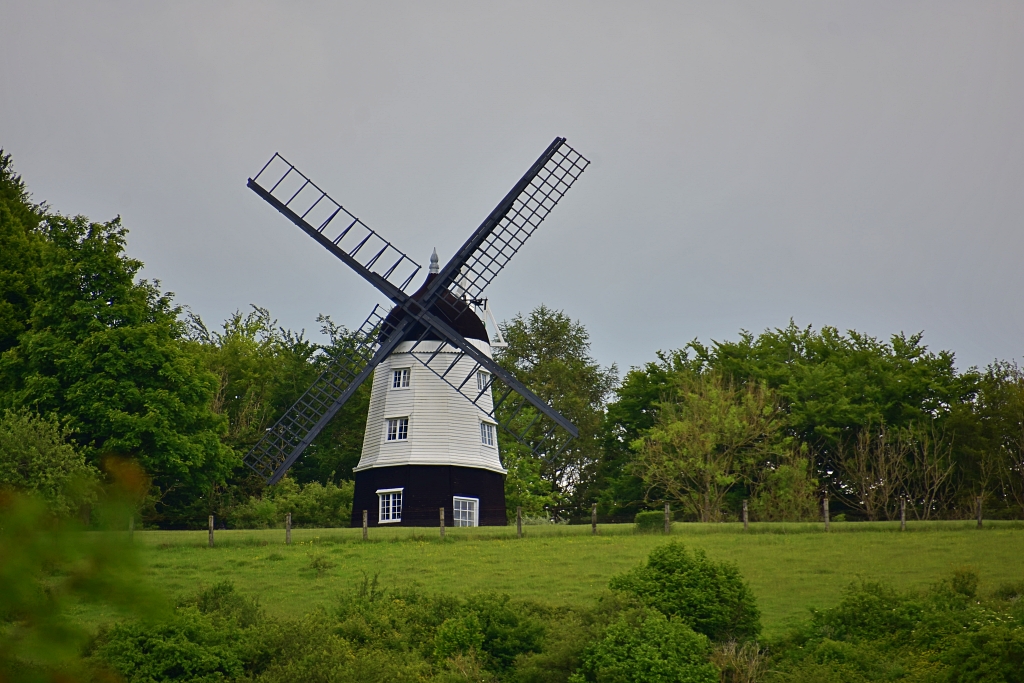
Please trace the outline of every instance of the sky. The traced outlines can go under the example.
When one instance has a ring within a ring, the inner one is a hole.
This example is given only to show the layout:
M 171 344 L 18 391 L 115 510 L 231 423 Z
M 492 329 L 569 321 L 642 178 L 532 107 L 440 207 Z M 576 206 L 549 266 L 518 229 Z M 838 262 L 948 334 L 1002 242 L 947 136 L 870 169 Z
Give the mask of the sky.
M 557 135 L 592 161 L 591 166 L 487 292 L 499 321 L 546 303 L 585 324 L 596 360 L 625 370 L 695 339 L 707 342 L 789 324 L 839 327 L 878 336 L 922 332 L 928 348 L 953 350 L 960 368 L 1024 356 L 1024 3 L 1016 2 L 569 2 L 264 2 L 84 3 L 0 0 L 0 142 L 35 196 L 60 212 L 105 221 L 119 215 L 130 230 L 128 252 L 146 263 L 144 272 L 214 327 L 235 310 L 262 305 L 284 326 L 317 336 L 319 312 L 354 328 L 383 297 L 246 188 L 246 180 L 278 151 L 369 225 L 425 267 L 434 247 L 444 263 Z

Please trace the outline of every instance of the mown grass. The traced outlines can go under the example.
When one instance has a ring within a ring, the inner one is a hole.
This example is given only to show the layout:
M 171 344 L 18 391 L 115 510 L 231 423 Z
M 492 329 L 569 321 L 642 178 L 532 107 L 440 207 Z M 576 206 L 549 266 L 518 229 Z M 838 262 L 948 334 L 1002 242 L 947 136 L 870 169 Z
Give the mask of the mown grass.
M 524 539 L 516 539 L 514 528 L 449 529 L 443 542 L 436 529 L 370 528 L 370 541 L 361 541 L 361 529 L 293 529 L 293 545 L 285 546 L 283 530 L 216 531 L 214 549 L 207 548 L 207 532 L 142 531 L 134 534 L 151 582 L 173 596 L 230 578 L 240 591 L 257 595 L 269 614 L 294 617 L 331 603 L 339 594 L 378 574 L 382 587 L 462 594 L 495 591 L 554 605 L 584 604 L 599 598 L 611 576 L 635 566 L 656 546 L 669 540 L 662 534 L 634 534 L 632 525 L 602 525 L 597 536 L 590 535 L 590 526 L 527 526 Z M 752 587 L 763 615 L 766 637 L 778 636 L 805 617 L 809 608 L 832 606 L 852 580 L 883 580 L 901 588 L 924 587 L 949 575 L 954 568 L 971 567 L 980 574 L 982 592 L 1024 577 L 1024 522 L 989 522 L 979 531 L 972 522 L 917 522 L 901 533 L 892 523 L 833 523 L 831 533 L 824 533 L 821 524 L 752 524 L 748 533 L 738 524 L 675 524 L 671 538 L 706 550 L 710 556 L 735 562 Z M 84 606 L 79 617 L 98 624 L 116 616 Z M 320 572 L 311 565 L 319 555 Z

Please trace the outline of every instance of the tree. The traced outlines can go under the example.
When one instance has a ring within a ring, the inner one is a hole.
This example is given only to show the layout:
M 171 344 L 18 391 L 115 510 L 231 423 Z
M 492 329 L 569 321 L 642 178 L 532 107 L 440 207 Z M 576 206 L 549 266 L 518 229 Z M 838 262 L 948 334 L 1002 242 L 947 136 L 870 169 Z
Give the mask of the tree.
M 648 486 L 634 473 L 632 465 L 635 455 L 632 445 L 645 432 L 653 427 L 657 418 L 659 402 L 669 393 L 676 375 L 692 371 L 691 362 L 684 349 L 668 353 L 658 352 L 658 361 L 648 363 L 642 367 L 631 368 L 615 391 L 615 400 L 608 405 L 601 429 L 602 458 L 597 468 L 592 489 L 605 514 L 625 516 L 630 519 L 644 507 L 645 498 L 663 496 Z
M 11 157 L 0 149 L 0 354 L 15 346 L 18 338 L 27 328 L 32 306 L 37 297 L 38 273 L 42 256 L 43 240 L 38 230 L 45 208 L 32 203 L 24 182 L 14 171 Z
M 0 355 L 0 403 L 9 408 L 25 407 L 43 414 L 65 416 L 70 434 L 93 465 L 105 454 L 133 455 L 147 471 L 160 491 L 184 490 L 199 496 L 215 482 L 223 481 L 237 461 L 231 449 L 220 442 L 224 421 L 209 407 L 218 383 L 215 376 L 203 368 L 199 357 L 182 343 L 181 309 L 154 283 L 135 279 L 142 263 L 124 254 L 127 232 L 118 219 L 105 223 L 90 223 L 86 218 L 46 214 L 38 229 L 44 240 L 36 292 L 26 330 L 18 336 L 18 343 Z
M 590 338 L 585 326 L 561 312 L 541 305 L 524 318 L 521 314 L 501 324 L 508 347 L 495 350 L 495 360 L 525 385 L 576 425 L 581 433 L 564 451 L 540 465 L 540 476 L 549 486 L 557 507 L 583 506 L 586 486 L 600 457 L 599 433 L 606 401 L 617 382 L 617 369 L 614 365 L 603 368 L 590 356 Z M 524 495 L 518 487 L 526 482 L 527 496 L 545 496 L 545 487 L 513 477 L 506 479 L 506 488 L 511 497 Z M 515 463 L 518 458 L 529 457 L 524 450 L 509 448 L 511 438 L 500 439 L 503 457 Z M 512 474 L 524 469 L 529 473 L 532 467 L 517 467 Z
M 674 386 L 659 404 L 656 423 L 631 445 L 637 453 L 632 470 L 648 485 L 648 490 L 657 489 L 705 522 L 721 520 L 724 497 L 734 486 L 743 481 L 744 471 L 760 459 L 762 452 L 772 447 L 780 419 L 774 397 L 770 391 L 755 383 L 738 388 L 716 372 L 700 374 L 685 373 L 674 377 Z

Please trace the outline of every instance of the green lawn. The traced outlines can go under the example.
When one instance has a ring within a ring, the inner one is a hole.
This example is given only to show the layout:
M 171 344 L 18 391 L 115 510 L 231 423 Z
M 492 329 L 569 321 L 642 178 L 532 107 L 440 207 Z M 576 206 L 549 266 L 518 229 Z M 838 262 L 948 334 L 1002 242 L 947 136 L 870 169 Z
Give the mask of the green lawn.
M 207 548 L 207 532 L 136 531 L 135 538 L 154 584 L 172 594 L 189 593 L 201 586 L 230 578 L 241 591 L 258 595 L 269 614 L 293 617 L 330 603 L 339 592 L 359 586 L 365 573 L 379 575 L 382 586 L 464 594 L 492 590 L 551 604 L 579 604 L 594 600 L 606 588 L 609 577 L 639 564 L 652 548 L 667 541 L 665 535 L 633 535 L 631 525 L 606 525 L 593 537 L 588 526 L 527 526 L 524 539 L 516 539 L 514 528 L 447 529 L 447 540 L 439 541 L 437 529 L 370 529 L 370 542 L 362 542 L 360 529 L 293 530 L 293 546 L 284 545 L 284 530 L 216 532 L 216 548 Z M 751 585 L 762 611 L 766 637 L 777 636 L 806 615 L 808 608 L 834 605 L 845 586 L 856 579 L 883 580 L 901 587 L 923 587 L 948 575 L 956 567 L 970 566 L 980 574 L 982 592 L 1024 577 L 1024 522 L 989 522 L 979 531 L 972 522 L 920 522 L 901 534 L 896 524 L 835 523 L 827 535 L 820 524 L 753 524 L 747 534 L 739 524 L 675 524 L 672 539 L 705 549 L 711 557 L 735 562 Z M 310 554 L 323 553 L 334 565 L 320 577 L 309 568 Z M 98 624 L 114 616 L 83 608 L 81 619 Z

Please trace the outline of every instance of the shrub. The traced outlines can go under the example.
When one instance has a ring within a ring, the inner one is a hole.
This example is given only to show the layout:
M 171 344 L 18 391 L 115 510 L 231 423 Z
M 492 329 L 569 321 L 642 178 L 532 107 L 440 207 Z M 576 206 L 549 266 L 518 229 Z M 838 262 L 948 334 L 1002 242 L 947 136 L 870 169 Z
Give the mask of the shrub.
M 690 553 L 682 543 L 673 543 L 653 549 L 646 563 L 629 572 L 613 577 L 609 584 L 612 589 L 628 593 L 667 616 L 677 617 L 696 631 L 716 641 L 732 640 L 743 641 L 755 638 L 760 631 L 760 614 L 750 590 L 733 564 L 713 561 L 699 548 Z
M 237 646 L 239 640 L 237 630 L 224 623 L 218 624 L 195 608 L 180 609 L 172 620 L 160 623 L 128 622 L 118 624 L 99 637 L 95 652 L 96 656 L 110 666 L 129 683 L 147 683 L 182 680 L 197 681 L 202 683 L 237 678 L 243 674 L 243 662 Z
M 708 660 L 711 648 L 708 638 L 696 632 L 677 618 L 670 619 L 657 612 L 649 612 L 636 625 L 624 619 L 610 625 L 603 638 L 585 650 L 579 670 L 569 678 L 569 683 L 719 683 L 719 672 Z
M 68 516 L 76 513 L 81 505 L 95 503 L 98 471 L 86 462 L 85 457 L 67 442 L 68 432 L 53 417 L 45 418 L 26 411 L 8 411 L 0 417 L 0 489 L 7 488 L 42 496 L 53 515 Z
M 644 511 L 636 514 L 635 519 L 635 531 L 639 533 L 662 533 L 664 530 L 664 511 Z
M 355 482 L 343 481 L 336 483 L 330 481 L 325 485 L 313 481 L 302 486 L 289 478 L 285 478 L 275 485 L 266 489 L 261 497 L 251 497 L 245 502 L 235 506 L 227 513 L 228 523 L 234 528 L 267 528 L 281 526 L 287 513 L 292 512 L 292 526 L 315 528 L 346 527 L 350 524 Z

